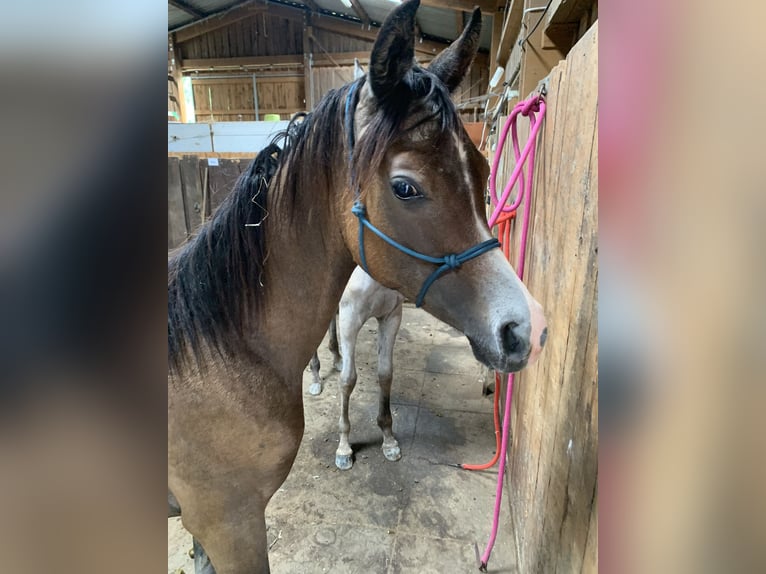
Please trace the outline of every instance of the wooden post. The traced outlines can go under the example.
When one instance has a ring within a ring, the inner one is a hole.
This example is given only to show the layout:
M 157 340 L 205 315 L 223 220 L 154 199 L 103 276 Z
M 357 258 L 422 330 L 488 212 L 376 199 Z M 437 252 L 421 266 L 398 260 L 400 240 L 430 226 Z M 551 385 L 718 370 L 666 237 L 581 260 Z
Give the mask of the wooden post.
M 303 56 L 304 78 L 304 99 L 306 111 L 311 111 L 314 106 L 314 101 L 312 69 L 312 45 L 311 38 L 313 34 L 313 29 L 311 25 L 311 14 L 306 14 L 303 35 Z
M 550 72 L 546 117 L 538 140 L 525 284 L 545 310 L 549 335 L 541 359 L 519 374 L 513 396 L 508 498 L 518 550 L 519 572 L 593 572 L 597 571 L 598 431 L 598 252 L 598 32 L 596 24 L 572 49 L 566 61 L 560 63 Z M 529 123 L 521 120 L 519 127 L 520 140 L 525 142 Z M 513 165 L 510 160 L 498 179 L 505 182 Z M 513 229 L 512 245 L 518 245 L 520 228 Z M 533 25 L 540 13 L 531 13 Z M 561 292 L 567 292 L 566 301 L 562 303 Z
M 187 116 L 186 103 L 183 91 L 183 85 L 182 64 L 180 56 L 180 51 L 176 49 L 173 33 L 168 38 L 168 67 L 169 75 L 173 77 L 176 86 L 174 96 L 177 99 L 180 117 L 180 122 L 187 123 Z
M 496 11 L 493 16 L 493 24 L 489 62 L 489 74 L 490 82 L 500 65 L 504 67 L 504 63 L 498 62 L 497 55 L 504 22 L 503 16 L 504 12 Z M 487 111 L 488 115 L 495 107 L 500 99 L 498 96 L 490 96 L 488 102 Z M 502 77 L 495 87 L 489 87 L 488 92 L 502 93 L 503 87 Z

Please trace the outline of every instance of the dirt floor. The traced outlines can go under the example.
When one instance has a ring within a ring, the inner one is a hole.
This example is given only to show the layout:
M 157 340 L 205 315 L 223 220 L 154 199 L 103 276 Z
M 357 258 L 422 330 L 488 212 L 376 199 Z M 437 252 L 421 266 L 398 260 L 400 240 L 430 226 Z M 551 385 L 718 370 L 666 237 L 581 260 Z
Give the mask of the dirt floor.
M 382 436 L 376 422 L 378 394 L 376 371 L 376 323 L 373 319 L 363 327 L 357 349 L 358 382 L 350 403 L 351 443 L 355 453 L 355 465 L 350 471 L 339 471 L 334 464 L 338 438 L 338 373 L 334 371 L 325 340 L 319 352 L 325 384 L 323 395 L 314 398 L 306 392 L 312 379 L 308 369 L 304 374 L 306 428 L 303 442 L 290 476 L 267 507 L 272 574 L 358 573 L 363 574 L 443 574 L 477 572 L 474 542 L 483 550 L 489 535 L 495 495 L 496 469 L 480 472 L 465 471 L 446 465 L 459 462 L 484 463 L 492 457 L 495 448 L 491 397 L 482 397 L 481 367 L 474 358 L 464 336 L 422 311 L 406 305 L 395 349 L 392 400 L 394 431 L 402 449 L 402 460 L 387 462 L 381 451 Z M 191 540 L 178 519 L 168 519 L 168 572 L 192 574 Z M 497 573 L 517 573 L 506 493 L 503 500 L 500 529 L 488 570 Z

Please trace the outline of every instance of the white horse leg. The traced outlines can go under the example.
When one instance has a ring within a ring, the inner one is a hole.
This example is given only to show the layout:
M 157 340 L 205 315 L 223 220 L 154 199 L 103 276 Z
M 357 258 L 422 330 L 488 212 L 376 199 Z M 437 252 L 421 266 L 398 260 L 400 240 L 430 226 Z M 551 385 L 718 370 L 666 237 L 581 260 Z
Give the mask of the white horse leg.
M 321 378 L 319 374 L 320 368 L 320 361 L 317 352 L 315 351 L 311 359 L 310 364 L 311 374 L 312 372 L 313 381 L 309 388 L 309 393 L 315 396 L 320 395 L 323 389 L 323 386 Z
M 346 305 L 342 303 L 338 321 L 340 341 L 340 347 L 342 358 L 342 367 L 339 379 L 339 391 L 341 412 L 339 422 L 340 438 L 335 461 L 337 467 L 342 470 L 349 470 L 353 465 L 353 453 L 348 440 L 350 429 L 350 423 L 348 413 L 349 398 L 356 384 L 357 376 L 355 365 L 355 348 L 358 335 L 363 323 L 362 317 L 358 315 L 352 305 Z
M 390 406 L 390 398 L 393 369 L 393 352 L 395 341 L 400 325 L 402 317 L 402 307 L 401 302 L 391 313 L 382 319 L 377 320 L 379 324 L 378 335 L 378 381 L 380 386 L 378 424 L 383 434 L 383 443 L 382 448 L 384 456 L 391 461 L 395 461 L 401 459 L 401 453 L 399 445 L 392 431 L 392 418 Z
M 332 318 L 329 329 L 329 349 L 333 355 L 333 365 L 336 371 L 342 371 L 342 358 L 339 352 L 339 348 L 337 332 L 337 320 L 338 314 L 336 313 Z

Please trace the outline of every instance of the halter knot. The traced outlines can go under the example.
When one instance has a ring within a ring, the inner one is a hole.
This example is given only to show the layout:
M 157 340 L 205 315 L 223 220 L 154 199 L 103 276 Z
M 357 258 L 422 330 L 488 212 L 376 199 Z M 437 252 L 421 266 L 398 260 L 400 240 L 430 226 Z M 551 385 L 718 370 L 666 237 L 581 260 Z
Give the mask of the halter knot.
M 355 201 L 351 209 L 352 214 L 359 218 L 363 218 L 366 217 L 366 210 L 364 204 L 359 201 Z
M 458 268 L 461 266 L 461 262 L 457 254 L 449 254 L 444 256 L 444 263 L 449 269 L 453 270 Z

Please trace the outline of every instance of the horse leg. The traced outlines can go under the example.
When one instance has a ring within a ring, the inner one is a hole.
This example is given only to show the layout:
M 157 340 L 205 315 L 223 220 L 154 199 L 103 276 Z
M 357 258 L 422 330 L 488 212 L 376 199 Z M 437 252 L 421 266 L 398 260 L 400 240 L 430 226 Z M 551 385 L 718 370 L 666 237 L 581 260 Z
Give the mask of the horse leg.
M 193 553 L 195 574 L 216 574 L 216 572 L 212 565 L 208 556 L 204 549 L 197 539 L 193 537 Z
M 350 429 L 350 423 L 348 415 L 348 405 L 350 396 L 356 384 L 357 376 L 355 365 L 355 348 L 358 335 L 363 323 L 358 313 L 357 314 L 351 305 L 342 308 L 339 317 L 341 355 L 343 359 L 341 373 L 339 379 L 339 392 L 341 412 L 339 422 L 340 439 L 336 454 L 335 465 L 342 470 L 349 470 L 353 465 L 353 453 L 348 440 Z
M 283 393 L 247 393 L 248 388 L 238 387 L 239 379 L 224 382 L 213 377 L 192 389 L 170 386 L 169 399 L 172 415 L 168 422 L 168 488 L 177 500 L 183 525 L 198 542 L 209 559 L 217 574 L 269 574 L 266 528 L 264 511 L 268 502 L 285 480 L 297 454 L 304 431 L 303 401 L 299 370 L 294 375 L 292 386 L 265 365 L 260 365 L 257 376 L 246 381 L 273 379 L 270 387 L 284 389 Z M 241 391 L 234 405 L 222 390 Z
M 338 313 L 334 314 L 329 327 L 329 349 L 333 355 L 333 365 L 336 371 L 342 371 L 342 358 L 339 352 L 338 338 L 337 333 L 337 321 Z
M 174 495 L 168 489 L 168 518 L 181 516 L 181 509 Z
M 185 510 L 181 517 L 185 524 L 189 524 L 204 542 L 204 549 L 200 540 L 194 537 L 194 561 L 196 574 L 269 574 L 268 552 L 264 511 L 265 506 L 255 495 L 252 500 L 243 504 L 242 497 L 231 497 L 224 505 L 226 512 L 206 514 L 202 516 L 189 516 Z M 206 497 L 219 496 L 224 493 L 205 493 Z
M 313 381 L 309 388 L 309 393 L 315 396 L 320 395 L 323 389 L 322 381 L 319 374 L 320 368 L 320 361 L 317 352 L 315 351 L 311 359 L 310 363 L 310 367 L 313 378 Z
M 392 418 L 390 406 L 390 398 L 393 368 L 393 353 L 396 336 L 400 326 L 402 315 L 402 307 L 400 303 L 394 311 L 382 319 L 378 320 L 379 327 L 378 332 L 378 381 L 380 386 L 378 424 L 383 434 L 383 443 L 382 448 L 385 458 L 391 461 L 397 461 L 402 457 L 399 445 L 392 431 Z

